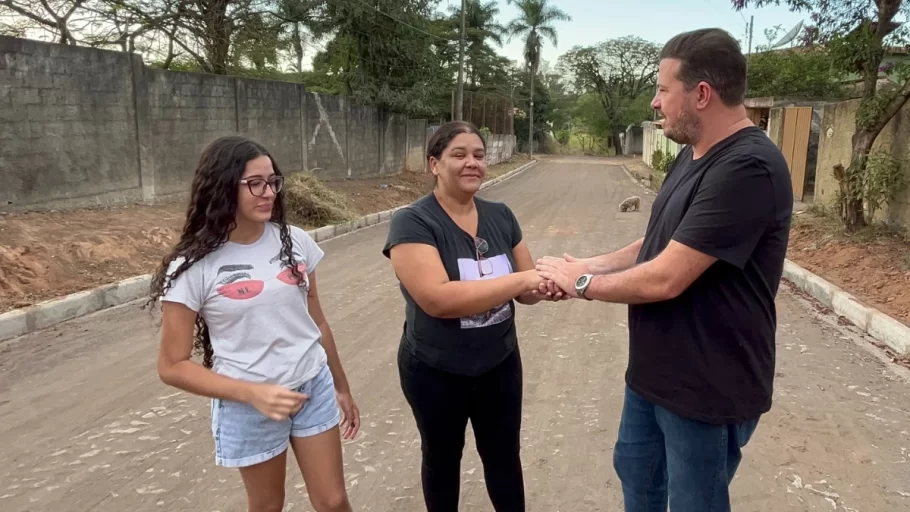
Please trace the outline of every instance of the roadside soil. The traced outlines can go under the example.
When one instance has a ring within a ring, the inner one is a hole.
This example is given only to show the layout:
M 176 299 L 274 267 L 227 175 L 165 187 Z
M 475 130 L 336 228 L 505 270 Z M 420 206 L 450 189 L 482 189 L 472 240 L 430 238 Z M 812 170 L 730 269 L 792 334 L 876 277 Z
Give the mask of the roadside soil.
M 871 228 L 853 235 L 844 234 L 838 221 L 807 211 L 795 213 L 791 230 L 788 257 L 794 262 L 854 295 L 863 302 L 910 326 L 910 241 L 905 234 L 890 232 L 877 228 Z
M 153 271 L 170 246 L 176 243 L 185 216 L 186 202 L 182 200 L 149 205 L 134 205 L 61 211 L 12 213 L 0 216 L 0 313 L 8 311 Z M 353 180 L 334 180 L 322 182 L 326 187 L 345 196 L 348 209 L 360 216 L 408 204 L 431 190 L 433 181 L 430 173 L 405 172 L 395 176 Z M 516 155 L 511 161 L 488 168 L 487 180 L 494 178 L 529 162 L 527 155 Z M 309 229 L 320 226 L 300 226 Z

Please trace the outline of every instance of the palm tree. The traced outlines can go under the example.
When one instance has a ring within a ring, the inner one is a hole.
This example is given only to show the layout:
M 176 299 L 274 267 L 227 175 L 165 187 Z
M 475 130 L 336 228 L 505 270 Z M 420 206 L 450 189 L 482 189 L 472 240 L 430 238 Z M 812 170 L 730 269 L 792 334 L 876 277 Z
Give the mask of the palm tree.
M 505 29 L 495 21 L 500 12 L 495 0 L 485 3 L 481 0 L 466 0 L 466 41 L 468 58 L 470 62 L 470 70 L 469 81 L 475 90 L 478 86 L 478 82 L 481 78 L 478 69 L 484 59 L 490 57 L 495 57 L 495 51 L 487 44 L 487 40 L 498 46 L 502 46 L 502 37 L 505 33 Z
M 550 4 L 548 0 L 508 0 L 517 6 L 520 12 L 519 16 L 510 22 L 506 29 L 510 41 L 515 36 L 525 38 L 524 56 L 530 75 L 529 122 L 529 156 L 533 151 L 533 117 L 534 79 L 540 65 L 542 41 L 544 37 L 548 39 L 556 46 L 557 42 L 557 32 L 553 25 L 557 21 L 571 21 L 571 17 L 559 8 Z
M 459 48 L 459 69 L 457 90 L 456 111 L 452 113 L 454 119 L 463 119 L 463 96 L 466 68 L 470 65 L 470 73 L 467 79 L 471 84 L 472 88 L 476 90 L 478 81 L 478 67 L 482 66 L 484 60 L 489 61 L 491 57 L 495 57 L 496 53 L 487 43 L 487 38 L 500 47 L 506 29 L 494 21 L 500 12 L 495 0 L 491 0 L 484 4 L 482 0 L 462 0 L 460 7 L 450 6 L 452 26 L 457 30 L 461 27 L 462 39 Z

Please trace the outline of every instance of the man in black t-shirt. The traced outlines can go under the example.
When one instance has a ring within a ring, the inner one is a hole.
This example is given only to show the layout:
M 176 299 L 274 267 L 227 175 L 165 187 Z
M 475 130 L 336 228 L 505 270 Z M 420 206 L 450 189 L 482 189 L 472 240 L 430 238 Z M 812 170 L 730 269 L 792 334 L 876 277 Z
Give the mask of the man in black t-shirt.
M 746 116 L 743 100 L 746 83 L 746 63 L 738 43 L 723 30 L 707 29 L 684 33 L 672 38 L 661 51 L 657 92 L 651 106 L 662 114 L 665 136 L 686 146 L 677 156 L 654 203 L 645 237 L 614 253 L 582 260 L 547 258 L 538 261 L 538 271 L 556 287 L 584 299 L 629 304 L 630 343 L 626 393 L 613 464 L 622 483 L 626 511 L 666 511 L 685 512 L 730 510 L 728 486 L 761 415 L 770 410 L 775 366 L 776 297 L 788 243 L 793 198 L 789 170 L 780 150 Z

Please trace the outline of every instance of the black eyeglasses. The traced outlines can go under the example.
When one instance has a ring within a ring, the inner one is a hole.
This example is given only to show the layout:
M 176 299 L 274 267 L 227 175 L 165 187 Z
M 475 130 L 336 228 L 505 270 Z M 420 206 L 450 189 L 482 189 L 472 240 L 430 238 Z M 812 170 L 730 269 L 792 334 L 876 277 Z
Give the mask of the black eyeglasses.
M 279 193 L 283 185 L 284 177 L 275 175 L 266 180 L 262 178 L 242 179 L 239 182 L 248 186 L 251 194 L 258 197 L 264 195 L 266 191 L 266 187 L 270 187 L 275 194 Z
M 491 261 L 483 256 L 489 251 L 489 246 L 487 241 L 479 237 L 474 237 L 475 250 L 478 264 L 478 270 L 481 278 L 485 276 L 493 273 L 493 266 Z M 488 264 L 489 271 L 485 271 L 485 264 Z

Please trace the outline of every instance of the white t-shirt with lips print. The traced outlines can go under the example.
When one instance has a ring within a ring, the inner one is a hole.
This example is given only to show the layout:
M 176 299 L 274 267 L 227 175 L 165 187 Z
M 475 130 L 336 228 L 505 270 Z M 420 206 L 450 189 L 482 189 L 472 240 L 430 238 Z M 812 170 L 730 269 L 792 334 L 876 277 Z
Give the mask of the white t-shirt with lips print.
M 252 244 L 227 243 L 194 264 L 176 279 L 161 300 L 181 303 L 200 314 L 207 323 L 213 349 L 213 372 L 244 381 L 281 385 L 293 389 L 319 374 L 328 360 L 321 344 L 321 332 L 308 312 L 307 293 L 295 284 L 291 270 L 281 263 L 280 227 L 269 222 L 261 238 Z M 290 230 L 296 263 L 304 276 L 315 270 L 324 253 L 307 233 L 291 225 Z M 183 260 L 182 256 L 172 262 L 167 271 L 170 277 Z

